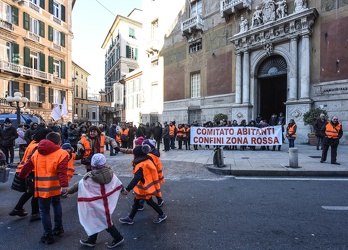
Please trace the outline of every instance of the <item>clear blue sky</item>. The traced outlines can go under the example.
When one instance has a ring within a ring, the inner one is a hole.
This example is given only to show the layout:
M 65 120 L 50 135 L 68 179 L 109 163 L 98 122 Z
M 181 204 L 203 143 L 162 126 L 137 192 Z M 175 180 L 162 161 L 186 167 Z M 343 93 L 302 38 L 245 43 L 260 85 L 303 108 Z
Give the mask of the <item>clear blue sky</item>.
M 72 13 L 72 24 L 74 36 L 72 40 L 72 60 L 78 65 L 91 74 L 88 80 L 88 83 L 92 90 L 98 91 L 104 87 L 104 59 L 105 53 L 101 46 L 107 34 L 117 15 L 127 16 L 134 8 L 142 9 L 142 0 L 77 0 Z

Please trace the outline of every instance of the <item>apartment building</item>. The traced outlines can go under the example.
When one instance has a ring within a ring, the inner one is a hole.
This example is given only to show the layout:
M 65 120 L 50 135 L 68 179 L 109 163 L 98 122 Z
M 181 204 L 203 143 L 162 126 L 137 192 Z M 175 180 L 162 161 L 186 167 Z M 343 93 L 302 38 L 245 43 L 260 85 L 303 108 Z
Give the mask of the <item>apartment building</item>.
M 88 72 L 78 65 L 73 61 L 72 62 L 72 76 L 73 90 L 74 94 L 73 95 L 73 109 L 74 113 L 73 118 L 74 122 L 86 122 L 90 117 L 88 99 L 88 78 L 90 75 Z
M 126 120 L 125 104 L 128 102 L 125 99 L 125 86 L 120 81 L 127 74 L 133 71 L 139 67 L 138 63 L 139 59 L 139 51 L 138 46 L 142 39 L 141 31 L 142 25 L 141 21 L 142 17 L 142 11 L 138 9 L 134 9 L 127 17 L 117 15 L 102 45 L 102 49 L 105 49 L 105 94 L 105 102 L 111 102 L 112 104 L 110 108 L 104 108 L 102 114 L 108 124 L 112 123 L 114 121 L 118 122 Z
M 41 116 L 46 122 L 51 120 L 50 116 L 53 104 L 57 103 L 62 104 L 64 97 L 67 102 L 69 114 L 69 120 L 72 120 L 72 99 L 71 54 L 71 39 L 72 35 L 71 24 L 71 10 L 75 1 L 53 0 L 0 0 L 0 91 L 0 113 L 14 113 L 15 111 L 6 101 L 5 97 L 12 96 L 15 92 L 19 92 L 29 100 L 24 111 Z

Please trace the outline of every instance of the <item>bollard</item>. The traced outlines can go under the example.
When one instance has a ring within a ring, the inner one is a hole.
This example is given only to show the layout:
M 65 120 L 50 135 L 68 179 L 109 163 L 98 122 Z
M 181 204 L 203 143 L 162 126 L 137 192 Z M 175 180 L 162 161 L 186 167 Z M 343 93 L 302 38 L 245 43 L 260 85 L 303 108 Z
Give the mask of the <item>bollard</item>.
M 214 148 L 213 165 L 216 167 L 224 167 L 224 163 L 222 151 L 221 147 L 216 147 Z
M 289 167 L 296 168 L 298 167 L 298 149 L 296 148 L 289 148 Z

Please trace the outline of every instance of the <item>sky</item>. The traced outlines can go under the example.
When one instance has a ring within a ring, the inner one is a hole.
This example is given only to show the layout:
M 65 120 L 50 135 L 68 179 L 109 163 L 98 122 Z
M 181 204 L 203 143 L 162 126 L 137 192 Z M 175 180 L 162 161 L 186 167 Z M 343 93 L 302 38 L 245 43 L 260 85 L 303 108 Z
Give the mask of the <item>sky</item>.
M 72 41 L 72 60 L 78 65 L 89 73 L 88 84 L 92 92 L 96 91 L 97 92 L 104 88 L 104 60 L 105 52 L 101 47 L 107 35 L 107 34 L 117 15 L 127 16 L 135 8 L 142 9 L 142 0 L 77 0 L 72 13 L 72 29 L 74 34 Z

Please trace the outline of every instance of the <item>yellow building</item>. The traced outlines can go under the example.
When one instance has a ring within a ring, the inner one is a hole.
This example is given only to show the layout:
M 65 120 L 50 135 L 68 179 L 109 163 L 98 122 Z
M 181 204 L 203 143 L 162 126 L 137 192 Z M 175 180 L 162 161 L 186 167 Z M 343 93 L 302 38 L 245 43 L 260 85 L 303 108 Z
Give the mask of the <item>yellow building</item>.
M 71 13 L 72 8 L 75 1 L 51 0 L 0 0 L 0 7 L 0 113 L 14 113 L 15 109 L 9 106 L 5 98 L 19 92 L 29 100 L 24 111 L 28 113 L 39 115 L 47 122 L 51 120 L 50 116 L 53 104 L 57 103 L 62 104 L 64 97 L 66 100 L 69 113 L 69 120 L 72 120 L 72 98 L 71 41 L 72 36 Z

